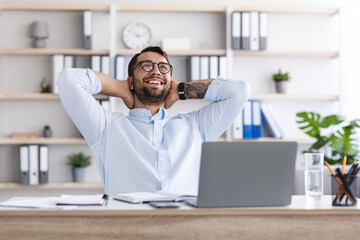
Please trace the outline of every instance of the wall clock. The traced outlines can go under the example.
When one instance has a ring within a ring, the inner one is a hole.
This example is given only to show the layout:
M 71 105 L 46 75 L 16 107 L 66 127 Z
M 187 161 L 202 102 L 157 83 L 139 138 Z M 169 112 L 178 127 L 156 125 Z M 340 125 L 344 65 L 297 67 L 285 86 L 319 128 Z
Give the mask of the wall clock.
M 128 48 L 135 49 L 142 49 L 148 46 L 150 43 L 152 36 L 150 28 L 145 24 L 140 22 L 134 22 L 129 24 L 124 28 L 123 33 L 123 40 L 125 44 Z

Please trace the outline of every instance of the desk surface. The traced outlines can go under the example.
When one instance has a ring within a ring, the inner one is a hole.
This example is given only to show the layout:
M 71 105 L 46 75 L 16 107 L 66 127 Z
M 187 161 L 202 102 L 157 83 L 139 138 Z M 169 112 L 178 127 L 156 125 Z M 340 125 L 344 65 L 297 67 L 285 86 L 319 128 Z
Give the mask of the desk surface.
M 217 212 L 234 214 L 236 212 L 265 212 L 273 210 L 279 211 L 281 210 L 285 212 L 287 211 L 302 210 L 333 210 L 337 212 L 341 211 L 352 212 L 358 212 L 356 210 L 360 210 L 360 204 L 353 206 L 340 207 L 331 205 L 332 201 L 331 196 L 325 196 L 321 199 L 316 199 L 308 198 L 302 195 L 292 196 L 292 201 L 290 205 L 277 207 L 262 207 L 240 208 L 198 208 L 194 208 L 184 203 L 180 203 L 180 208 L 172 209 L 156 209 L 146 204 L 132 204 L 110 198 L 107 206 L 79 206 L 73 209 L 66 210 L 42 209 L 37 209 L 6 207 L 0 207 L 0 215 L 7 215 L 9 211 L 20 212 L 24 213 L 27 212 L 32 215 L 35 211 L 53 213 L 57 212 L 60 214 L 72 214 L 72 212 L 80 213 L 78 212 L 88 212 L 90 215 L 100 211 L 104 214 L 117 212 L 121 212 L 125 214 L 129 214 L 129 212 L 135 212 L 138 214 L 143 211 L 145 215 L 152 214 L 156 214 L 160 211 L 161 213 L 168 212 L 172 213 L 179 212 L 194 214 L 209 212 L 215 213 Z
M 28 239 L 46 239 L 144 239 L 249 239 L 341 239 L 350 239 L 360 235 L 360 206 L 346 207 L 331 207 L 331 196 L 324 196 L 322 200 L 316 200 L 308 199 L 303 196 L 293 196 L 291 205 L 282 207 L 252 208 L 195 209 L 184 204 L 178 209 L 155 209 L 145 204 L 130 204 L 110 199 L 107 206 L 78 207 L 72 210 L 36 210 L 12 208 L 0 208 L 0 227 L 1 239 Z

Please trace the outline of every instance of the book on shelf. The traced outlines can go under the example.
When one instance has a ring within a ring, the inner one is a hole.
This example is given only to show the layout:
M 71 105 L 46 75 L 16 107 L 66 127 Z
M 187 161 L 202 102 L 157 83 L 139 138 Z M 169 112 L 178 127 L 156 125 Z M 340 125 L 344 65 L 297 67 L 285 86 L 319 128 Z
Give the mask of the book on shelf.
M 267 48 L 267 44 L 268 26 L 268 14 L 265 12 L 260 12 L 259 21 L 259 25 L 260 29 L 259 34 L 260 40 L 259 44 L 259 48 L 260 50 L 264 50 Z
M 232 135 L 233 139 L 249 139 L 260 138 L 269 135 L 270 137 L 281 138 L 284 136 L 283 131 L 277 120 L 269 103 L 264 102 L 257 100 L 250 100 L 245 104 L 244 108 L 232 125 Z
M 240 49 L 240 44 L 241 26 L 241 13 L 239 12 L 233 12 L 232 15 L 232 24 L 231 28 L 232 28 L 231 32 L 232 46 L 233 49 Z
M 254 51 L 265 50 L 267 46 L 268 24 L 268 14 L 265 12 L 252 11 L 250 12 L 233 12 L 231 16 L 231 45 L 232 49 L 237 50 L 250 50 Z
M 261 105 L 261 101 L 257 100 L 252 100 L 251 102 L 252 122 L 252 138 L 258 138 L 262 137 L 262 130 Z
M 107 75 L 110 75 L 110 57 L 107 55 L 103 55 L 105 56 L 101 56 L 101 72 Z
M 44 145 L 30 144 L 32 145 L 20 145 L 19 149 L 20 153 L 20 183 L 23 184 L 36 185 L 41 184 L 48 183 L 48 146 Z
M 58 77 L 59 73 L 63 70 L 64 66 L 64 55 L 58 54 L 57 55 L 53 55 L 52 59 L 53 61 L 53 93 L 58 94 L 59 92 L 57 82 Z
M 100 62 L 101 56 L 99 55 L 92 55 L 91 58 L 91 68 L 93 71 L 100 72 L 101 70 L 101 60 Z
M 240 36 L 241 44 L 241 49 L 244 50 L 249 50 L 250 48 L 250 12 L 242 12 L 241 15 L 241 32 Z
M 145 192 L 140 192 L 124 193 L 120 193 L 116 195 L 113 197 L 114 199 L 131 203 L 143 203 L 159 201 L 171 201 L 176 202 L 183 201 L 187 199 L 193 199 L 197 197 L 196 195 L 182 194 L 178 193 L 174 193 L 162 191 L 159 191 L 155 193 Z
M 263 102 L 261 106 L 262 115 L 263 115 L 264 124 L 267 129 L 268 130 L 271 137 L 280 138 L 281 138 L 284 136 L 283 131 L 280 125 L 276 119 L 272 109 L 271 105 L 265 102 Z
M 92 25 L 92 11 L 87 10 L 83 12 L 83 40 L 84 48 L 87 49 L 92 49 L 92 34 L 93 36 L 92 30 L 93 32 Z
M 71 55 L 65 55 L 64 58 L 64 68 L 73 68 L 75 65 L 75 56 Z
M 188 77 L 189 75 L 189 81 L 194 81 L 204 79 L 212 78 L 216 78 L 217 76 L 226 77 L 227 77 L 227 58 L 224 56 L 192 56 L 188 58 L 189 72 Z
M 115 58 L 115 79 L 122 81 L 126 79 L 126 73 L 125 75 L 126 69 L 126 57 L 123 55 L 116 55 Z
M 250 50 L 254 51 L 258 51 L 259 49 L 259 12 L 250 12 Z

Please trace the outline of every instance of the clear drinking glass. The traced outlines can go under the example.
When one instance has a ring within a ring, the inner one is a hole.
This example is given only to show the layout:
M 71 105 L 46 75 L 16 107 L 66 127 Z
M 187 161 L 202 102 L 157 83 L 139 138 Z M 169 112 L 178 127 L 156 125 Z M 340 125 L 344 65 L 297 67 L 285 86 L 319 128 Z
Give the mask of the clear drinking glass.
M 323 196 L 324 176 L 323 170 L 324 162 L 324 154 L 322 153 L 306 153 L 304 154 L 305 166 L 305 195 L 308 197 L 316 198 L 320 198 Z

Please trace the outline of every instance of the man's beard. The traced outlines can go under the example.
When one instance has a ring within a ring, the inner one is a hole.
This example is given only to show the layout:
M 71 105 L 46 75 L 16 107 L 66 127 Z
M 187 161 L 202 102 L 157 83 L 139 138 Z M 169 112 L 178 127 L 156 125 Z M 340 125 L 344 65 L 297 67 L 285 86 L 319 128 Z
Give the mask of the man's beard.
M 160 91 L 156 89 L 151 89 L 150 85 L 149 87 L 142 85 L 141 80 L 139 79 L 133 78 L 134 88 L 134 93 L 139 101 L 146 105 L 159 105 L 165 102 L 165 100 L 168 95 L 170 91 L 170 87 L 166 88 L 164 88 Z

